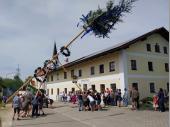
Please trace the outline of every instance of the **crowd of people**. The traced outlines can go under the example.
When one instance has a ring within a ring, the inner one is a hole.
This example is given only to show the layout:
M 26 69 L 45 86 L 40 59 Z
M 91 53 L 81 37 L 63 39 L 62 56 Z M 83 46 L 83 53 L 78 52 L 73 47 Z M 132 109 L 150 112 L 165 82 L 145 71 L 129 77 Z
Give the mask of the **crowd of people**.
M 139 99 L 140 95 L 138 89 L 134 87 L 129 91 L 125 88 L 123 94 L 121 90 L 122 89 L 118 89 L 114 90 L 106 88 L 107 89 L 102 92 L 99 93 L 99 92 L 91 90 L 83 91 L 70 92 L 67 94 L 63 92 L 60 96 L 60 101 L 65 102 L 69 102 L 74 104 L 78 104 L 78 110 L 81 111 L 97 111 L 109 105 L 114 106 L 123 107 L 121 106 L 126 107 L 130 104 L 132 105 L 131 110 L 135 110 L 139 109 Z M 25 117 L 29 116 L 33 117 L 37 117 L 41 115 L 45 115 L 43 108 L 44 104 L 48 109 L 48 104 L 52 105 L 53 101 L 53 100 L 48 98 L 46 95 L 39 91 L 40 92 L 36 92 L 33 96 L 30 92 L 27 92 L 23 95 L 17 94 L 13 99 L 12 108 L 13 106 L 14 110 L 13 120 L 15 119 L 15 115 L 17 112 L 17 121 L 18 119 L 19 121 L 20 117 Z M 158 111 L 164 112 L 165 110 L 165 102 L 169 100 L 168 99 L 164 93 L 162 88 L 160 88 L 159 92 L 153 96 L 153 106 L 155 111 L 160 110 Z
M 65 102 L 71 102 L 74 104 L 78 104 L 79 109 L 77 110 L 82 111 L 91 111 L 100 110 L 104 107 L 109 105 L 113 106 L 124 107 L 128 107 L 129 104 L 131 104 L 131 110 L 138 110 L 140 107 L 140 99 L 139 101 L 140 95 L 138 89 L 135 87 L 132 88 L 132 89 L 128 91 L 125 87 L 123 94 L 121 91 L 121 89 L 118 89 L 114 90 L 106 88 L 106 90 L 102 92 L 99 93 L 99 92 L 91 90 L 83 91 L 69 92 L 68 94 L 64 93 L 64 92 L 60 94 L 59 100 Z M 165 110 L 165 106 L 164 105 L 167 99 L 166 98 L 162 88 L 161 87 L 159 91 L 156 96 L 155 94 L 152 99 L 153 101 L 153 108 L 162 112 L 166 111 Z
M 48 104 L 52 105 L 53 101 L 53 100 L 48 98 L 45 94 L 39 91 L 34 94 L 30 93 L 32 92 L 27 91 L 26 93 L 22 95 L 22 94 L 17 93 L 13 99 L 13 101 L 12 106 L 14 110 L 13 119 L 14 121 L 15 117 L 15 116 L 17 112 L 17 120 L 19 120 L 21 116 L 22 118 L 25 117 L 31 116 L 29 117 L 35 117 L 33 116 L 37 117 L 41 115 L 45 115 L 44 111 L 43 110 L 44 104 L 48 109 Z
M 106 88 L 106 90 L 102 92 L 99 93 L 99 92 L 91 90 L 83 91 L 69 92 L 68 94 L 64 93 L 64 92 L 60 94 L 59 100 L 65 102 L 71 102 L 74 104 L 78 103 L 79 107 L 79 111 L 85 110 L 85 111 L 89 110 L 93 111 L 96 110 L 100 110 L 104 107 L 108 105 L 116 106 L 120 107 L 124 106 L 127 107 L 129 103 L 129 93 L 125 87 L 124 92 L 122 95 L 121 89 L 111 90 L 113 89 Z M 139 93 L 135 88 L 134 90 L 133 88 L 132 93 L 130 96 L 132 99 L 134 103 L 132 103 L 133 107 L 134 110 L 135 108 L 136 110 L 139 99 Z

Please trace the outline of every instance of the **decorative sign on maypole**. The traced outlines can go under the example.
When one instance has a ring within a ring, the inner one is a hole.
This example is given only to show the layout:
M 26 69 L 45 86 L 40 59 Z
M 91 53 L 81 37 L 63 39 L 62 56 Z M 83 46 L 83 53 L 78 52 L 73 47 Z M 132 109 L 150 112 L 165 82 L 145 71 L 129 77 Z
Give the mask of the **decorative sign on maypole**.
M 84 14 L 80 19 L 80 21 L 77 25 L 77 26 L 82 28 L 82 31 L 77 35 L 66 45 L 61 47 L 59 52 L 57 54 L 53 55 L 52 59 L 48 60 L 45 61 L 43 67 L 39 67 L 35 70 L 34 75 L 34 79 L 36 79 L 39 84 L 40 84 L 38 90 L 40 89 L 42 85 L 46 82 L 47 76 L 48 73 L 56 69 L 59 66 L 56 66 L 56 62 L 58 64 L 60 64 L 64 71 L 67 71 L 61 63 L 58 58 L 59 55 L 61 54 L 65 56 L 65 57 L 69 57 L 71 53 L 69 49 L 69 46 L 79 37 L 83 38 L 86 34 L 91 33 L 92 33 L 97 37 L 101 38 L 109 37 L 109 34 L 112 32 L 110 31 L 115 29 L 115 27 L 114 27 L 117 23 L 122 22 L 122 19 L 121 19 L 125 13 L 129 13 L 131 11 L 133 3 L 138 0 L 120 0 L 120 2 L 116 5 L 114 5 L 114 2 L 110 0 L 106 4 L 106 8 L 104 9 L 99 8 L 95 11 L 89 11 L 86 16 Z M 31 82 L 33 78 L 30 78 L 27 82 Z M 20 89 L 28 84 L 26 83 L 20 88 Z M 14 95 L 16 94 L 15 92 Z

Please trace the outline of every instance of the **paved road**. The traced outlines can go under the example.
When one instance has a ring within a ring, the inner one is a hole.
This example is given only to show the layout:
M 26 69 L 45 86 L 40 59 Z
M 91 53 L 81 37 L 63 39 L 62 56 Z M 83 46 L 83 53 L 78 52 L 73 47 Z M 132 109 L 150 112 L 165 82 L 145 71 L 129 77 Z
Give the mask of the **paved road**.
M 48 112 L 47 116 L 42 116 L 38 118 L 29 118 L 22 120 L 18 121 L 14 121 L 13 126 L 20 127 L 90 127 L 86 124 L 82 124 L 82 123 L 71 118 L 61 114 L 62 113 L 58 113 L 53 109 L 49 109 L 44 111 Z
M 127 108 L 109 107 L 107 111 L 83 112 L 79 112 L 76 107 L 73 107 L 73 106 L 69 104 L 68 104 L 59 103 L 55 104 L 56 107 L 52 109 L 44 109 L 47 114 L 47 116 L 42 116 L 38 118 L 28 118 L 18 121 L 13 121 L 13 126 L 16 127 L 168 127 L 168 116 L 169 112 L 159 113 L 161 112 L 147 111 L 131 111 Z
M 12 125 L 12 118 L 11 120 L 12 116 L 12 111 L 11 104 L 8 104 L 8 106 L 7 104 L 5 108 L 1 108 L 0 106 L 0 119 L 1 123 L 0 121 L 0 127 L 11 127 Z

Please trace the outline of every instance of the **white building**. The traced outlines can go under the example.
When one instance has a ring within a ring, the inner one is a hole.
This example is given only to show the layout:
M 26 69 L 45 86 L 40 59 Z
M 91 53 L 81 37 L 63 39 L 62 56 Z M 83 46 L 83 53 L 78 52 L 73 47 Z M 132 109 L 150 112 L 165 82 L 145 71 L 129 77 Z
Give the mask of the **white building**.
M 133 86 L 138 87 L 140 94 L 140 98 L 148 96 L 152 96 L 153 93 L 158 91 L 160 87 L 169 90 L 169 81 L 168 77 L 169 73 L 169 32 L 164 28 L 160 28 L 149 32 L 134 39 L 114 46 L 102 51 L 81 58 L 64 65 L 67 71 L 65 73 L 61 66 L 55 71 L 51 72 L 48 76 L 47 91 L 52 99 L 56 100 L 56 99 L 60 92 L 68 93 L 68 91 L 74 91 L 79 89 L 72 81 L 72 76 L 77 74 L 78 78 L 78 83 L 80 87 L 84 90 L 91 88 L 100 91 L 104 90 L 106 88 L 111 88 L 113 89 L 120 88 L 123 92 L 124 88 L 130 89 Z

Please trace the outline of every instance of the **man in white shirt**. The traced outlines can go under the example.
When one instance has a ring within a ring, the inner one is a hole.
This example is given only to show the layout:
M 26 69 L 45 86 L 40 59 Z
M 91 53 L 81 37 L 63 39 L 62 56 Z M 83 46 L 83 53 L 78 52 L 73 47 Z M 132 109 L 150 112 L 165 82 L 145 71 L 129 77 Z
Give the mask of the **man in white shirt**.
M 89 99 L 90 103 L 91 112 L 92 111 L 94 111 L 95 101 L 93 97 L 89 94 L 88 94 L 87 98 Z

